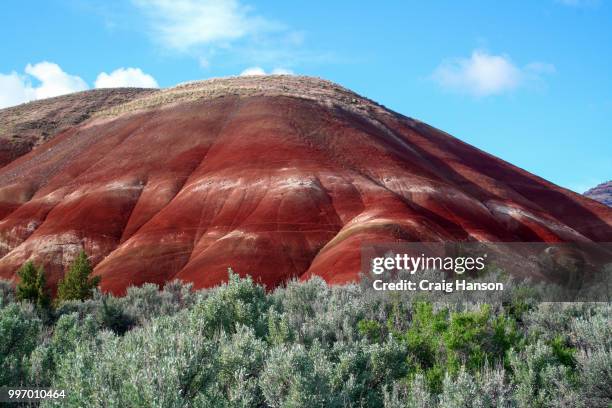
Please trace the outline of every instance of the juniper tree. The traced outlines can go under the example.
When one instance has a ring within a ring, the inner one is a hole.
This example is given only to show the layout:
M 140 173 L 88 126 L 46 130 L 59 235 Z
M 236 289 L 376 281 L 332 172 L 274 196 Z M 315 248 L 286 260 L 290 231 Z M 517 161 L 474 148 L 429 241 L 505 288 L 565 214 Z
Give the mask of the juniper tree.
M 32 261 L 28 261 L 18 270 L 17 274 L 20 280 L 16 288 L 16 296 L 18 300 L 22 301 L 26 300 L 29 301 L 39 308 L 48 308 L 50 301 L 50 299 L 46 289 L 46 282 L 44 270 L 42 266 L 37 268 Z
M 58 283 L 57 296 L 57 303 L 68 300 L 83 300 L 91 297 L 93 289 L 97 287 L 101 277 L 90 277 L 93 270 L 85 252 L 81 251 L 71 265 L 69 269 L 65 274 L 62 280 Z

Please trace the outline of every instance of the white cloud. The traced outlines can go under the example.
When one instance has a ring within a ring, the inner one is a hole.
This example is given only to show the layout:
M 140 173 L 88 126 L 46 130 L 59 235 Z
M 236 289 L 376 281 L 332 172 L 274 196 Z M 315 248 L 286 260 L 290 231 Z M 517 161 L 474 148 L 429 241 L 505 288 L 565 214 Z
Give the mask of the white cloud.
M 272 70 L 271 74 L 274 75 L 295 75 L 295 73 L 291 70 L 283 68 L 276 68 Z
M 264 69 L 255 65 L 254 67 L 250 67 L 244 70 L 240 74 L 240 76 L 246 76 L 269 75 L 294 75 L 294 72 L 290 70 L 282 68 L 277 68 L 273 69 L 270 73 L 266 73 Z
M 115 70 L 109 74 L 103 72 L 98 75 L 95 84 L 95 88 L 133 87 L 150 88 L 158 88 L 159 86 L 156 80 L 150 75 L 145 73 L 139 68 L 133 68 L 129 67 L 127 68 L 120 68 Z
M 71 75 L 63 71 L 60 66 L 54 63 L 44 61 L 33 65 L 29 63 L 24 70 L 27 75 L 21 75 L 15 72 L 8 74 L 0 74 L 0 108 L 11 106 L 34 100 L 56 96 L 88 89 L 88 85 L 84 80 L 77 76 Z M 34 86 L 32 83 L 32 79 L 38 80 L 39 84 Z
M 5 107 L 12 106 L 35 99 L 34 91 L 27 81 L 27 79 L 14 72 L 7 74 L 0 74 L 0 109 Z
M 0 73 L 0 108 L 8 107 L 35 100 L 57 96 L 89 89 L 88 84 L 79 76 L 68 74 L 57 64 L 46 61 L 33 64 L 28 64 L 25 68 L 25 73 L 21 74 L 14 71 L 7 74 Z M 124 87 L 159 87 L 155 79 L 138 68 L 120 68 L 108 74 L 104 72 L 99 74 L 95 82 L 95 88 Z
M 281 26 L 253 13 L 251 8 L 243 5 L 237 0 L 133 0 L 134 4 L 144 11 L 150 20 L 153 32 L 157 39 L 168 48 L 185 51 L 196 46 L 211 44 L 226 43 L 248 36 L 281 28 Z
M 438 66 L 431 76 L 442 88 L 471 94 L 475 96 L 485 96 L 504 93 L 514 90 L 527 80 L 535 78 L 542 74 L 554 73 L 555 69 L 553 65 L 540 62 L 533 62 L 521 69 L 514 64 L 507 55 L 493 55 L 481 50 L 475 50 L 469 58 L 461 58 L 445 61 Z
M 265 71 L 260 67 L 250 67 L 243 70 L 240 74 L 240 76 L 245 76 L 262 75 L 266 75 Z
M 47 98 L 84 90 L 88 89 L 87 83 L 80 77 L 68 74 L 61 69 L 59 65 L 51 62 L 44 61 L 33 65 L 28 64 L 25 69 L 26 73 L 40 81 L 40 86 L 34 87 L 35 99 Z
M 329 53 L 314 52 L 303 49 L 306 35 L 303 31 L 295 30 L 284 24 L 264 16 L 248 4 L 250 0 L 130 0 L 141 13 L 151 39 L 167 51 L 179 53 L 193 57 L 203 69 L 209 69 L 218 60 L 222 60 L 225 66 L 239 66 L 243 64 L 257 66 L 294 66 L 304 62 L 327 61 L 331 58 Z
M 500 93 L 516 88 L 520 81 L 520 70 L 512 64 L 508 58 L 504 56 L 489 55 L 481 51 L 474 51 L 470 58 L 455 59 L 455 60 L 443 62 L 433 73 L 433 78 L 444 88 L 465 91 L 479 96 Z

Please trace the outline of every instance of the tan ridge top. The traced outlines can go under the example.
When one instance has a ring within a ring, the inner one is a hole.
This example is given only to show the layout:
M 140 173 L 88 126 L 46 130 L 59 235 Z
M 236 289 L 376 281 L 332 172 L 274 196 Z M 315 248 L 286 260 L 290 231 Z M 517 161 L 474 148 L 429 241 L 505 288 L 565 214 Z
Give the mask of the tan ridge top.
M 385 113 L 389 111 L 382 106 L 352 91 L 330 81 L 308 76 L 282 75 L 239 76 L 188 82 L 118 105 L 97 113 L 95 116 L 116 116 L 126 113 L 158 107 L 171 104 L 210 99 L 234 95 L 247 97 L 252 96 L 288 96 L 312 100 L 323 105 L 339 107 L 352 111 Z

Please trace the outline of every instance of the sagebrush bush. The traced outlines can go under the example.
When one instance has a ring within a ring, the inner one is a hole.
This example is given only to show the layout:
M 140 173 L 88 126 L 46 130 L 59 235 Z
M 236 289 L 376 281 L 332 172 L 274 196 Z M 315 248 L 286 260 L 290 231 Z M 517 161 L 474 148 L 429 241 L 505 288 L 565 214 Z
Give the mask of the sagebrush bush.
M 514 380 L 517 385 L 516 398 L 519 407 L 552 407 L 563 406 L 560 402 L 570 396 L 573 380 L 572 371 L 563 361 L 553 347 L 538 339 L 537 343 L 528 345 L 522 352 L 511 352 L 510 359 Z M 563 395 L 563 390 L 569 393 Z
M 36 346 L 38 342 L 42 327 L 42 322 L 35 314 L 32 306 L 28 304 L 11 303 L 0 309 L 0 386 L 19 386 L 27 384 L 27 377 L 29 370 L 29 357 Z
M 195 305 L 194 310 L 194 318 L 200 320 L 207 328 L 207 334 L 211 336 L 224 332 L 235 332 L 237 325 L 246 325 L 253 328 L 258 335 L 263 335 L 267 328 L 266 313 L 269 307 L 270 303 L 263 287 L 254 284 L 250 276 L 242 279 L 230 271 L 229 282 L 220 286 L 208 296 L 206 300 Z
M 441 304 L 420 296 L 376 294 L 359 285 L 329 286 L 317 278 L 304 282 L 291 281 L 284 287 L 268 292 L 250 279 L 231 274 L 228 284 L 198 292 L 179 282 L 171 282 L 161 289 L 151 284 L 129 289 L 123 298 L 93 291 L 91 299 L 63 301 L 47 319 L 28 302 L 18 303 L 10 285 L 0 281 L 0 385 L 28 385 L 68 390 L 66 401 L 45 401 L 41 406 L 84 407 L 484 407 L 608 407 L 612 402 L 612 337 L 610 321 L 612 306 L 608 303 L 547 304 L 529 301 L 521 287 L 507 292 L 499 302 L 468 302 L 457 299 Z
M 40 387 L 50 386 L 52 382 L 59 363 L 81 343 L 88 341 L 95 336 L 100 329 L 93 316 L 86 316 L 81 319 L 76 313 L 61 316 L 54 326 L 51 337 L 47 339 L 37 346 L 30 357 L 31 372 L 30 373 L 30 382 Z
M 10 303 L 13 303 L 15 300 L 15 290 L 13 285 L 11 282 L 1 279 L 0 280 L 0 308 L 4 307 Z
M 593 350 L 581 350 L 577 358 L 579 369 L 578 379 L 580 380 L 580 384 L 579 391 L 584 398 L 584 405 L 588 407 L 609 407 L 612 401 L 612 350 L 609 348 L 597 348 Z

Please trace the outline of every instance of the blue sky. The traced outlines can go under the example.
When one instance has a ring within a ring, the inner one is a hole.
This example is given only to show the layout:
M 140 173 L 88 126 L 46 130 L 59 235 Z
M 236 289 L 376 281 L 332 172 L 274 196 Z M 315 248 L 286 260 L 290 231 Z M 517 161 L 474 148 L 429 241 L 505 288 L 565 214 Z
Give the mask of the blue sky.
M 11 0 L 3 3 L 0 24 L 3 43 L 0 64 L 0 107 L 93 87 L 132 86 L 170 86 L 190 80 L 247 73 L 292 73 L 318 76 L 333 80 L 394 110 L 426 122 L 540 176 L 579 192 L 612 177 L 612 6 L 607 0 L 475 1 L 291 2 L 243 0 L 136 0 L 116 1 L 54 0 L 32 3 Z

